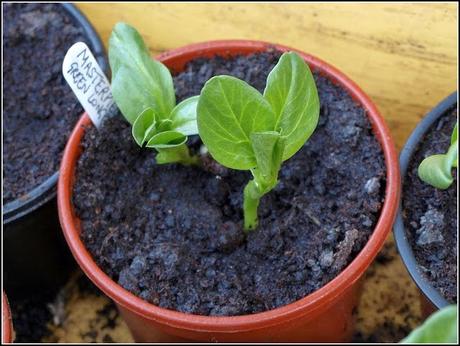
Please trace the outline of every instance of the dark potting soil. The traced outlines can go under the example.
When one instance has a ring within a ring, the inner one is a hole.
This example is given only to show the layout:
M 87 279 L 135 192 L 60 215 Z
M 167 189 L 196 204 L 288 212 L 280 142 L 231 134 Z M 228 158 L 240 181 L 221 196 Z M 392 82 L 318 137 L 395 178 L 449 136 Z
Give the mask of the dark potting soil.
M 109 119 L 100 130 L 88 128 L 82 142 L 83 152 L 78 162 L 73 198 L 76 212 L 82 222 L 82 239 L 98 264 L 105 272 L 126 289 L 156 305 L 184 312 L 206 315 L 240 315 L 264 311 L 293 302 L 316 290 L 332 279 L 352 260 L 368 239 L 377 221 L 384 197 L 386 172 L 381 148 L 373 135 L 364 110 L 354 103 L 347 93 L 323 77 L 315 75 L 321 102 L 321 113 L 318 128 L 303 148 L 292 158 L 283 164 L 277 187 L 263 198 L 259 209 L 260 226 L 245 238 L 242 228 L 242 206 L 243 188 L 250 178 L 249 172 L 229 170 L 216 164 L 208 157 L 204 159 L 206 169 L 173 165 L 156 165 L 154 151 L 139 148 L 132 139 L 130 126 L 120 117 Z M 199 93 L 206 80 L 217 74 L 227 74 L 242 78 L 262 91 L 268 73 L 279 59 L 279 52 L 267 52 L 247 57 L 200 59 L 191 62 L 174 79 L 178 100 Z M 198 139 L 189 140 L 196 150 L 199 146 Z
M 453 170 L 455 181 L 447 190 L 439 190 L 423 182 L 418 176 L 417 170 L 419 165 L 425 157 L 435 154 L 445 153 L 450 145 L 451 134 L 457 120 L 457 110 L 453 109 L 448 112 L 435 123 L 424 137 L 413 156 L 409 165 L 403 191 L 403 215 L 408 238 L 413 248 L 420 271 L 447 300 L 452 303 L 457 303 L 457 197 L 457 169 Z
M 81 28 L 75 26 L 60 4 L 32 4 L 7 3 L 3 5 L 3 21 L 4 25 L 3 48 L 3 128 L 4 132 L 3 143 L 3 188 L 3 201 L 6 203 L 22 196 L 41 183 L 58 170 L 61 157 L 67 138 L 83 110 L 62 76 L 61 71 L 62 62 L 68 48 L 77 41 L 87 41 Z
M 57 293 L 57 289 L 55 290 L 50 290 L 39 293 L 35 292 L 29 296 L 31 297 L 12 300 L 10 298 L 10 306 L 12 315 L 12 319 L 15 335 L 14 341 L 17 343 L 41 342 L 44 337 L 48 336 L 50 332 L 47 326 L 52 320 L 53 316 L 49 306 L 53 301 Z

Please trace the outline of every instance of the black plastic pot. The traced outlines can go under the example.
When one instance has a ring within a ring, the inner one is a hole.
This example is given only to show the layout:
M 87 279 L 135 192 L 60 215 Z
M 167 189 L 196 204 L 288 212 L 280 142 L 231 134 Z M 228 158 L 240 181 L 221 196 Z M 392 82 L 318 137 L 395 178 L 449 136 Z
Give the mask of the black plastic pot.
M 10 296 L 18 297 L 31 292 L 52 288 L 62 284 L 76 265 L 67 247 L 59 225 L 56 196 L 56 187 L 59 173 L 57 171 L 45 181 L 23 196 L 3 206 L 3 251 L 4 286 Z M 104 71 L 108 71 L 108 64 L 103 45 L 96 31 L 82 13 L 73 4 L 65 3 L 63 7 L 77 25 L 83 28 L 89 46 Z
M 407 238 L 402 215 L 402 206 L 403 194 L 402 192 L 398 212 L 394 226 L 394 236 L 399 253 L 409 273 L 421 292 L 423 314 L 426 316 L 430 313 L 450 304 L 430 283 L 421 273 L 410 244 Z M 409 163 L 418 146 L 419 143 L 433 124 L 450 109 L 452 109 L 457 103 L 457 93 L 456 91 L 442 101 L 425 116 L 413 131 L 404 146 L 400 154 L 400 169 L 402 178 L 401 182 L 403 187 Z

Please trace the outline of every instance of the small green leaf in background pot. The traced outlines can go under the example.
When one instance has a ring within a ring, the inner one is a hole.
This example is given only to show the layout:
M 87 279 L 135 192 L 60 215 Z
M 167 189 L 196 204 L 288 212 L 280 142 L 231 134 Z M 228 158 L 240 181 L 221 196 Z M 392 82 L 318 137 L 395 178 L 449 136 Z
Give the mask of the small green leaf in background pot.
M 450 147 L 447 154 L 438 154 L 427 157 L 422 161 L 418 168 L 418 174 L 421 180 L 439 189 L 446 189 L 453 183 L 452 168 L 458 157 L 458 153 L 457 142 L 454 142 Z
M 451 136 L 451 144 L 452 144 L 456 141 L 458 140 L 458 123 L 456 123 Z
M 285 150 L 283 156 L 283 162 L 294 155 L 304 144 L 314 131 L 318 122 L 319 114 L 319 98 L 313 76 L 308 66 L 302 58 L 297 54 L 293 52 L 283 53 L 278 63 L 270 73 L 267 79 L 267 83 L 264 93 L 264 97 L 270 104 L 276 115 L 276 125 L 274 130 L 280 132 L 282 137 L 286 139 Z
M 157 134 L 152 137 L 147 143 L 147 147 L 152 148 L 164 148 L 177 146 L 185 143 L 188 138 L 182 134 L 176 131 L 166 131 Z
M 210 79 L 202 89 L 197 108 L 197 120 L 200 137 L 215 160 L 223 165 L 233 169 L 247 170 L 256 166 L 256 161 L 249 137 L 251 133 L 269 131 L 274 130 L 275 116 L 269 104 L 258 91 L 243 81 L 230 76 L 218 76 Z
M 156 122 L 155 121 L 155 115 L 153 109 L 150 108 L 145 110 L 140 114 L 138 116 L 132 126 L 132 134 L 137 144 L 141 146 L 146 142 L 154 135 Z
M 172 78 L 168 69 L 161 63 L 152 59 L 148 50 L 140 34 L 132 27 L 124 23 L 119 23 L 115 25 L 109 40 L 109 58 L 112 74 L 112 92 L 116 103 L 125 118 L 132 124 L 140 112 L 147 108 L 152 108 L 159 119 L 167 118 L 175 105 L 175 95 Z
M 196 117 L 196 112 L 199 96 L 194 96 L 180 102 L 172 111 L 170 118 L 173 122 L 171 128 L 186 135 L 194 135 L 198 134 L 197 122 Z
M 438 343 L 458 343 L 457 326 L 457 305 L 451 305 L 440 310 L 431 315 L 422 325 L 411 332 L 406 338 L 401 341 L 401 343 L 431 343 L 429 344 Z
M 457 140 L 458 142 L 458 124 L 457 122 L 453 130 L 451 137 L 451 146 L 453 145 L 457 146 L 458 145 Z M 458 157 L 456 157 L 452 165 L 453 167 L 457 167 L 458 163 Z

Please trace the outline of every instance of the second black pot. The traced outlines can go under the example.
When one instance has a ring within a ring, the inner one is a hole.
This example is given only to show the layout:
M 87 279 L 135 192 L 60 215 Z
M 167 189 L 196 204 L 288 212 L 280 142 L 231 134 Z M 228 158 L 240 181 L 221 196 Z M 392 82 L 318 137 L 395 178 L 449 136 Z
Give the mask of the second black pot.
M 407 238 L 402 212 L 402 200 L 403 196 L 401 195 L 400 203 L 394 227 L 394 236 L 399 253 L 409 273 L 421 292 L 422 298 L 422 309 L 425 317 L 436 310 L 449 305 L 449 302 L 431 284 L 421 273 L 410 243 Z M 442 101 L 425 116 L 413 131 L 404 146 L 400 154 L 400 169 L 402 178 L 401 182 L 403 187 L 408 167 L 419 144 L 432 125 L 436 123 L 438 119 L 457 104 L 457 92 L 454 92 Z
M 57 287 L 65 282 L 76 265 L 67 247 L 61 231 L 58 217 L 56 195 L 56 186 L 59 173 L 55 172 L 49 178 L 22 197 L 8 203 L 3 208 L 3 250 L 4 288 L 12 298 L 19 298 L 31 293 Z M 103 45 L 97 33 L 85 16 L 72 4 L 66 3 L 61 5 L 77 26 L 82 27 L 87 42 L 98 62 L 104 71 L 108 71 L 108 64 Z

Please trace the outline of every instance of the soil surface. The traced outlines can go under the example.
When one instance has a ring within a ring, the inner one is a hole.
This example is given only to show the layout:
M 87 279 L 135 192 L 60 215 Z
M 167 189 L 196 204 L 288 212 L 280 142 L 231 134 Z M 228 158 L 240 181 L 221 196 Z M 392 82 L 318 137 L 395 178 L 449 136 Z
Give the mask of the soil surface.
M 446 153 L 450 145 L 450 138 L 457 119 L 457 109 L 448 112 L 435 123 L 425 136 L 413 156 L 409 165 L 403 191 L 403 211 L 405 226 L 409 240 L 412 245 L 421 273 L 425 275 L 435 288 L 451 303 L 457 303 L 457 198 L 457 170 L 453 169 L 454 182 L 448 189 L 444 190 L 437 189 L 423 182 L 418 176 L 417 170 L 419 165 L 425 157 L 435 154 Z
M 58 170 L 61 157 L 67 138 L 83 110 L 62 76 L 61 69 L 63 59 L 68 48 L 77 41 L 87 41 L 81 28 L 75 26 L 60 4 L 18 4 L 7 3 L 3 5 L 3 90 L 4 94 L 3 99 L 3 169 L 3 201 L 6 203 L 22 196 L 41 183 Z
M 154 304 L 183 312 L 207 315 L 241 315 L 269 310 L 295 301 L 318 289 L 333 278 L 352 260 L 368 239 L 375 225 L 384 199 L 385 183 L 385 166 L 380 146 L 374 137 L 363 109 L 356 105 L 347 93 L 323 77 L 315 75 L 321 103 L 320 121 L 315 133 L 301 150 L 282 166 L 279 185 L 262 199 L 259 209 L 260 225 L 246 237 L 242 229 L 242 204 L 243 188 L 251 176 L 246 172 L 229 170 L 219 166 L 209 158 L 204 158 L 206 169 L 169 165 L 156 165 L 154 151 L 139 148 L 134 142 L 129 125 L 119 116 L 108 120 L 100 130 L 89 127 L 82 142 L 83 152 L 78 162 L 73 198 L 76 212 L 82 222 L 82 239 L 97 262 L 113 279 L 128 290 Z M 217 74 L 227 74 L 245 79 L 262 92 L 268 74 L 279 58 L 279 52 L 269 52 L 225 60 L 221 58 L 195 60 L 174 78 L 178 102 L 186 97 L 198 94 L 207 79 Z M 191 145 L 198 150 L 197 138 L 191 140 Z

